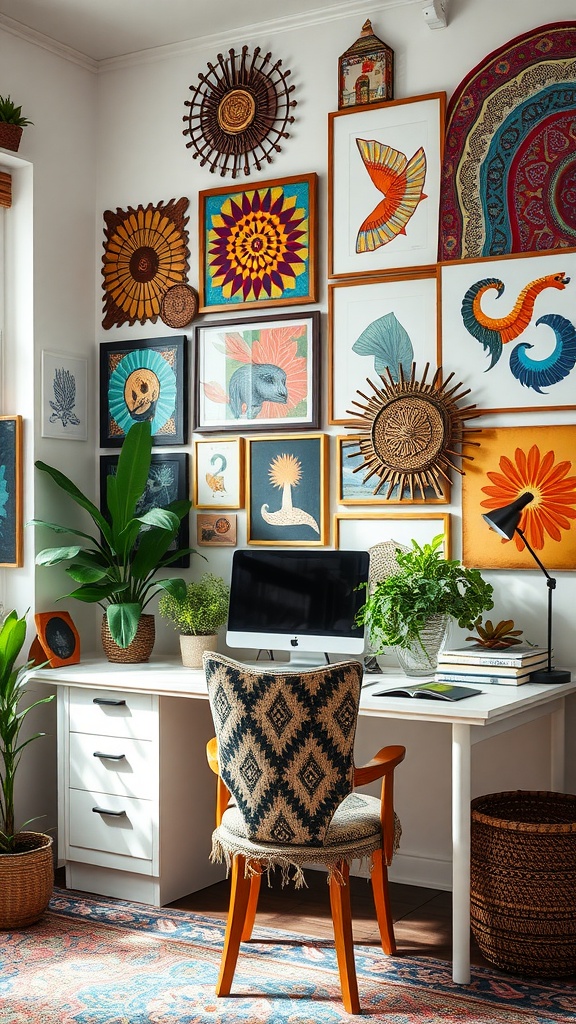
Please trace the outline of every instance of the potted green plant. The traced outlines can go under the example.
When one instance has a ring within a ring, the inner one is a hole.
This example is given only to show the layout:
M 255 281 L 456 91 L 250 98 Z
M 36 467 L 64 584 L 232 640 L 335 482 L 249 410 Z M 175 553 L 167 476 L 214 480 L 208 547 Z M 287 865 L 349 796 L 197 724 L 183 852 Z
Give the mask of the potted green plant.
M 479 570 L 464 567 L 459 561 L 443 558 L 441 551 L 444 535 L 437 535 L 431 542 L 420 545 L 413 539 L 409 550 L 396 550 L 398 571 L 375 584 L 358 613 L 357 620 L 360 625 L 365 625 L 371 645 L 377 655 L 384 653 L 387 648 L 395 648 L 399 662 L 408 675 L 429 675 L 436 668 L 438 652 L 446 635 L 447 625 L 455 619 L 461 627 L 471 629 L 481 613 L 493 607 L 493 588 L 483 578 Z
M 24 126 L 34 124 L 22 114 L 22 109 L 21 105 L 16 105 L 8 94 L 6 97 L 0 96 L 0 147 L 16 152 L 18 151 Z
M 31 520 L 33 524 L 82 538 L 78 543 L 42 549 L 36 556 L 36 564 L 46 567 L 69 561 L 66 571 L 78 587 L 65 596 L 89 603 L 97 603 L 103 607 L 102 639 L 106 656 L 112 661 L 147 661 L 154 643 L 154 616 L 143 613 L 153 596 L 162 590 L 182 598 L 187 590 L 182 578 L 157 578 L 157 574 L 185 554 L 196 553 L 193 548 L 171 549 L 182 520 L 189 512 L 192 503 L 187 499 L 174 501 L 165 507 L 156 507 L 137 516 L 137 506 L 145 491 L 151 463 L 152 440 L 150 422 L 133 423 L 126 435 L 120 453 L 116 473 L 107 477 L 107 505 L 109 518 L 102 512 L 60 471 L 40 461 L 34 463 L 38 469 L 48 474 L 62 491 L 89 514 L 97 529 L 95 535 L 40 519 Z
M 22 707 L 22 701 L 26 693 L 25 682 L 27 665 L 14 666 L 21 652 L 26 634 L 26 620 L 12 610 L 4 619 L 0 627 L 0 929 L 24 927 L 39 919 L 47 907 L 53 888 L 52 836 L 25 830 L 31 819 L 17 829 L 14 802 L 16 776 L 24 749 L 45 733 L 38 732 L 25 738 L 20 734 L 28 714 L 35 708 L 52 700 L 53 694 Z
M 162 594 L 159 603 L 159 613 L 171 622 L 180 635 L 180 644 L 183 664 L 187 667 L 201 667 L 204 650 L 217 650 L 217 634 L 219 629 L 227 620 L 230 589 L 227 583 L 219 576 L 206 572 L 198 581 L 188 583 L 185 594 L 181 596 L 170 593 Z

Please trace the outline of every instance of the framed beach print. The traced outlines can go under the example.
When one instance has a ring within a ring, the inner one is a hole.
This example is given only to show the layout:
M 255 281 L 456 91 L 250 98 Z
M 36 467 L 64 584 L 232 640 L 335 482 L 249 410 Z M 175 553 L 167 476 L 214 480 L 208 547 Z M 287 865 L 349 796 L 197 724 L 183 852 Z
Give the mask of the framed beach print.
M 409 378 L 413 362 L 420 377 L 427 362 L 435 370 L 438 359 L 439 334 L 438 327 L 438 283 L 436 273 L 430 272 L 417 277 L 399 275 L 390 278 L 380 277 L 368 281 L 354 280 L 329 284 L 329 340 L 328 420 L 332 424 L 350 424 L 352 403 L 358 389 L 366 393 L 368 378 L 377 385 L 381 376 L 391 374 L 394 381 L 399 381 L 400 365 L 405 378 Z
M 368 550 L 377 544 L 392 540 L 401 545 L 411 547 L 411 540 L 416 540 L 419 544 L 430 543 L 434 537 L 444 534 L 444 542 L 441 551 L 444 558 L 451 558 L 450 513 L 425 513 L 367 512 L 365 513 L 335 513 L 334 518 L 334 547 L 346 550 Z
M 237 542 L 237 514 L 228 512 L 212 513 L 199 512 L 196 519 L 196 542 L 198 546 L 221 547 L 234 547 Z
M 247 439 L 246 464 L 247 494 L 247 542 L 253 544 L 292 546 L 320 546 L 328 544 L 328 487 L 329 439 L 326 434 L 288 434 Z
M 187 340 L 184 335 L 151 340 L 101 343 L 100 348 L 100 447 L 120 447 L 132 423 L 146 421 L 151 423 L 153 444 L 159 446 L 179 445 L 187 442 L 188 384 L 187 361 Z
M 320 405 L 319 310 L 310 312 L 224 320 L 202 323 L 195 328 L 195 402 L 194 431 L 201 433 L 233 431 L 314 429 L 319 425 Z
M 141 515 L 154 508 L 168 505 L 174 501 L 189 499 L 189 482 L 188 455 L 184 453 L 155 454 L 151 455 L 151 463 L 145 491 L 136 508 L 136 514 Z M 115 455 L 102 455 L 100 459 L 100 500 L 101 508 L 105 514 L 107 509 L 106 495 L 107 479 L 109 475 L 115 474 L 119 456 Z M 170 550 L 189 547 L 189 518 L 187 514 L 181 521 L 178 533 Z M 184 568 L 190 566 L 190 555 L 185 555 L 170 564 L 174 568 Z
M 437 261 L 438 223 L 445 100 L 444 92 L 329 113 L 329 277 L 342 277 L 376 275 L 403 267 L 432 266 Z
M 231 509 L 244 507 L 244 437 L 226 438 L 195 439 L 194 446 L 193 503 L 196 508 L 214 509 L 225 508 Z
M 337 479 L 337 502 L 342 505 L 388 505 L 397 503 L 406 504 L 446 504 L 450 502 L 451 487 L 449 481 L 440 479 L 441 494 L 439 496 L 432 486 L 424 486 L 424 497 L 418 488 L 406 489 L 397 484 L 390 488 L 386 485 L 379 487 L 380 479 L 377 474 L 366 468 L 359 446 L 359 435 L 338 435 L 336 439 L 337 449 L 336 457 Z
M 462 482 L 462 561 L 467 565 L 483 569 L 523 569 L 539 571 L 535 561 L 518 534 L 511 540 L 503 539 L 482 520 L 482 515 L 509 504 L 526 492 L 534 494 L 534 500 L 525 507 L 519 524 L 529 543 L 548 571 L 560 570 L 573 571 L 576 567 L 576 424 L 558 424 L 553 426 L 520 426 L 485 428 L 475 435 L 480 444 Z
M 316 203 L 317 177 L 314 173 L 248 184 L 237 184 L 199 192 L 199 251 L 200 311 L 241 309 L 315 302 L 317 298 L 316 247 Z
M 42 351 L 42 378 L 41 435 L 45 437 L 83 441 L 87 440 L 88 435 L 87 424 L 88 417 L 87 406 L 87 359 L 46 351 Z
M 23 425 L 22 417 L 18 415 L 0 417 L 0 567 L 14 568 L 23 566 L 23 494 L 22 481 Z
M 472 389 L 476 405 L 486 412 L 540 411 L 576 408 L 576 249 L 564 249 L 553 254 L 504 256 L 498 259 L 466 260 L 442 265 L 440 270 L 442 303 L 441 358 L 445 368 L 457 368 L 463 382 Z

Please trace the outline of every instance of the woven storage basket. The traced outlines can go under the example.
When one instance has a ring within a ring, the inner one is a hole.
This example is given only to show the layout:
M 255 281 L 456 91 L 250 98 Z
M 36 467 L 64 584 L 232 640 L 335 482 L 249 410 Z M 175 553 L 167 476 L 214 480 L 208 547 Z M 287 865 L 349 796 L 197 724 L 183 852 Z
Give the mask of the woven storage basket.
M 116 663 L 142 663 L 148 661 L 153 649 L 155 641 L 155 619 L 153 614 L 142 614 L 138 623 L 136 635 L 130 644 L 125 648 L 121 648 L 114 640 L 110 632 L 106 616 L 103 616 L 101 630 L 101 639 L 103 649 L 108 661 Z
M 37 921 L 46 910 L 53 891 L 54 873 L 52 850 L 53 838 L 42 833 L 22 832 L 20 838 L 21 852 L 10 854 L 0 854 L 0 928 L 5 930 L 25 927 Z
M 576 795 L 551 792 L 519 791 L 483 795 L 472 801 L 471 870 L 471 924 L 473 933 L 484 956 L 499 968 L 523 975 L 550 977 L 562 977 L 576 973 Z

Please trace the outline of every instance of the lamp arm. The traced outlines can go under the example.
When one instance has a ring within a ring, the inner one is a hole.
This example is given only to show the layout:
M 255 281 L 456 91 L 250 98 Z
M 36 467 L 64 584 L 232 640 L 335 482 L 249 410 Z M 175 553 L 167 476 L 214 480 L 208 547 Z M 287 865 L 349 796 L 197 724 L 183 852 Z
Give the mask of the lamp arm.
M 547 669 L 548 673 L 552 673 L 552 592 L 556 586 L 556 579 L 551 576 L 542 563 L 530 545 L 525 536 L 523 531 L 517 526 L 516 531 L 521 537 L 525 545 L 544 574 L 547 581 L 548 595 L 547 618 Z
M 533 549 L 529 543 L 522 529 L 516 526 L 516 531 L 520 536 L 523 542 L 542 571 L 547 578 L 550 589 L 554 589 L 557 581 L 551 576 Z

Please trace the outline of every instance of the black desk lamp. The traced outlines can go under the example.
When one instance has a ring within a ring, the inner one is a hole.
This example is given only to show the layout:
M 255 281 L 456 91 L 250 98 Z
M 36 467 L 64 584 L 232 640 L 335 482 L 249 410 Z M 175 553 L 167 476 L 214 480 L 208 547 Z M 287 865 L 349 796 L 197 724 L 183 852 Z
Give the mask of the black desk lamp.
M 529 681 L 539 683 L 562 683 L 571 681 L 571 674 L 568 670 L 552 669 L 552 593 L 556 586 L 556 579 L 550 575 L 528 542 L 524 533 L 518 525 L 520 521 L 522 510 L 533 500 L 534 496 L 531 492 L 525 492 L 513 502 L 490 513 L 481 516 L 495 532 L 508 539 L 512 539 L 515 533 L 519 534 L 525 546 L 546 577 L 548 592 L 548 647 L 547 668 L 531 673 Z

